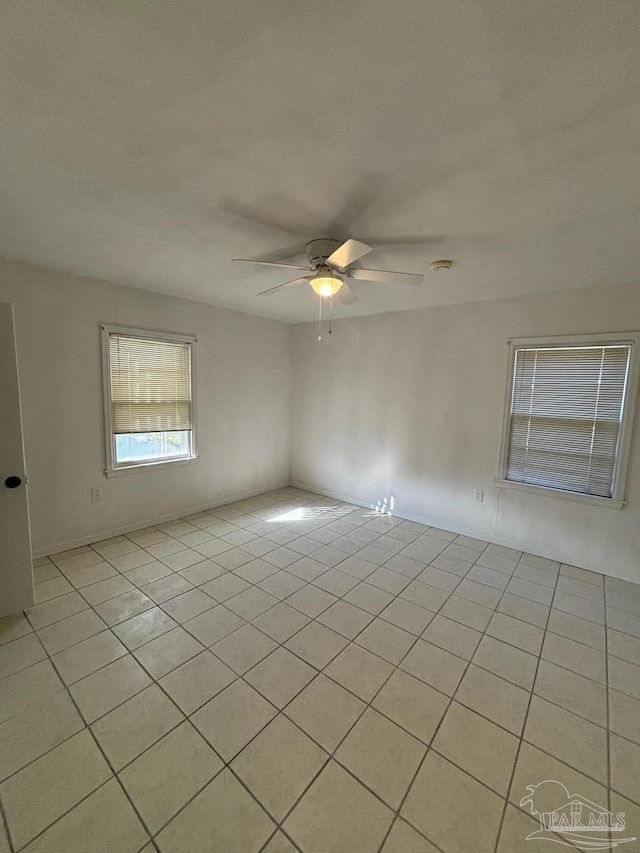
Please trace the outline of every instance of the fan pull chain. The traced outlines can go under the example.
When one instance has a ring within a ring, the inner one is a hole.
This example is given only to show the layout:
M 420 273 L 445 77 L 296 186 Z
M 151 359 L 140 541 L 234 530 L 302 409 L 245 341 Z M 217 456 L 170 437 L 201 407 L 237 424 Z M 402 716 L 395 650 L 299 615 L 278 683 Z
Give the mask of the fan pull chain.
M 329 315 L 329 323 L 328 334 L 331 335 L 332 333 L 332 312 L 333 300 L 333 296 L 331 295 L 329 300 L 330 304 Z
M 322 340 L 322 333 L 321 335 L 322 328 L 321 326 L 322 322 L 322 297 L 319 297 L 319 307 L 318 330 L 318 336 L 317 340 L 320 341 Z

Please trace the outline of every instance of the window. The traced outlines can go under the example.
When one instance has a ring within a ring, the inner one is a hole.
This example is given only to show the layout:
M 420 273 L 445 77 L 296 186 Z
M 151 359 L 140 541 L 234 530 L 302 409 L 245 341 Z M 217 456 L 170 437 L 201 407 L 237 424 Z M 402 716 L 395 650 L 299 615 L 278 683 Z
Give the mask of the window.
M 193 384 L 193 358 L 194 338 L 113 327 L 102 326 L 107 463 L 107 474 L 136 467 L 195 458 Z
M 634 340 L 608 340 L 598 337 L 589 341 L 512 342 L 508 405 L 503 445 L 501 478 L 502 482 L 543 488 L 578 496 L 588 496 L 596 502 L 603 499 L 622 503 L 624 492 L 623 478 L 634 406 L 635 376 Z

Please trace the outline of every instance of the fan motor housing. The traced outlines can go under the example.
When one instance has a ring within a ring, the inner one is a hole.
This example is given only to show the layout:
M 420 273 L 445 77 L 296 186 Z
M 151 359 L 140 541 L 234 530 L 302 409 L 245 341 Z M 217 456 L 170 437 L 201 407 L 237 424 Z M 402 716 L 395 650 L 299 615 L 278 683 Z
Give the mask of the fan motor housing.
M 344 241 L 326 238 L 328 239 L 317 239 L 309 241 L 306 245 L 308 259 L 311 265 L 316 266 L 325 265 L 327 260 L 330 256 Z

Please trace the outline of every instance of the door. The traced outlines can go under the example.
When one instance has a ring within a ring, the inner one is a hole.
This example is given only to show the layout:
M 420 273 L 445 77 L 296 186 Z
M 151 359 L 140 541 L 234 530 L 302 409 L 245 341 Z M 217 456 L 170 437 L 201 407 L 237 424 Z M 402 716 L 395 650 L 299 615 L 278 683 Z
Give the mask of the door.
M 34 599 L 32 561 L 28 505 L 16 349 L 12 304 L 0 303 L 0 615 L 5 615 L 19 611 L 33 605 Z

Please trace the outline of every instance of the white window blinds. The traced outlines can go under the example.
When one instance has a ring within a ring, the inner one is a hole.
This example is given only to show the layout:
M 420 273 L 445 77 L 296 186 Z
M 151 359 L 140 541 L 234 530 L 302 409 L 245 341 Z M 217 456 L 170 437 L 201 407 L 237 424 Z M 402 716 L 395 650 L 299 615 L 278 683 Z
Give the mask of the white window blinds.
M 114 434 L 125 434 L 192 430 L 191 344 L 187 342 L 129 336 L 111 333 L 109 339 L 110 394 L 112 411 L 112 428 Z
M 606 497 L 612 496 L 631 347 L 630 343 L 599 346 L 516 348 L 515 355 L 508 450 L 505 478 L 509 480 L 573 492 Z

